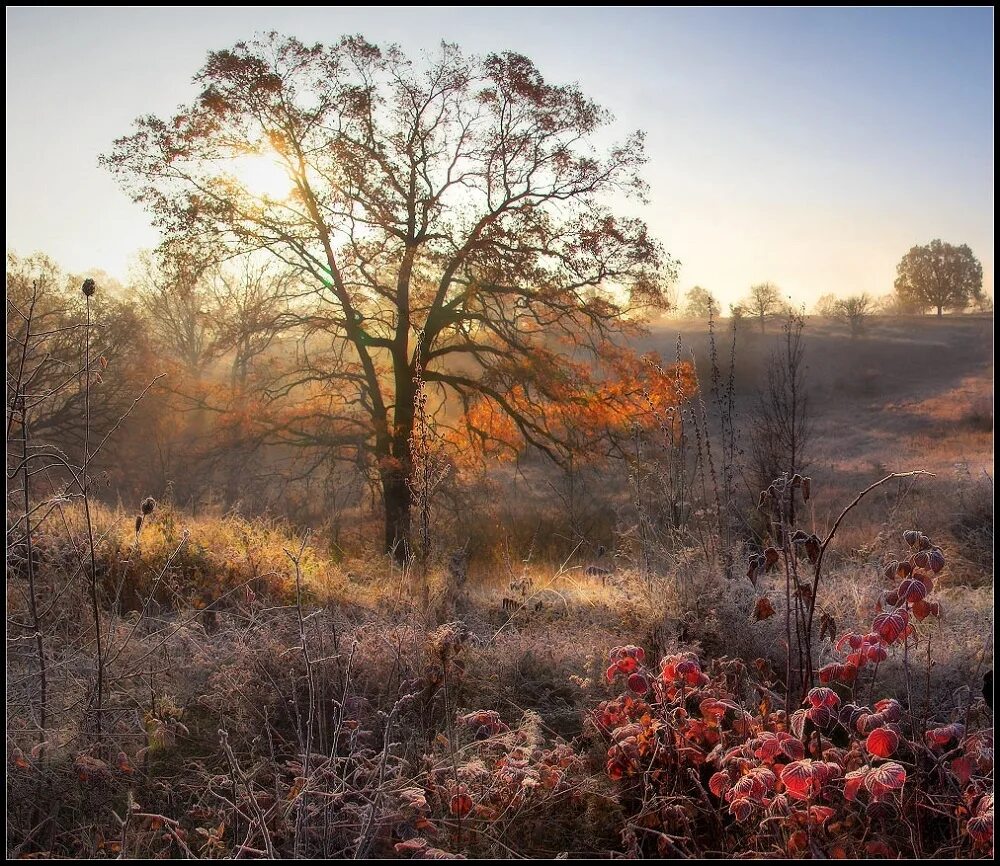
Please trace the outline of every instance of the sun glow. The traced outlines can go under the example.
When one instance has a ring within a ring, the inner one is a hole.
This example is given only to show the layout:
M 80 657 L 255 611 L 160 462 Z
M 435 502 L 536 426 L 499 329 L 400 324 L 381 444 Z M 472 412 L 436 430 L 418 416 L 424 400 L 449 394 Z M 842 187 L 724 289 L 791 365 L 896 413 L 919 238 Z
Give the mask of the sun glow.
M 278 201 L 286 199 L 292 191 L 293 183 L 286 170 L 276 158 L 267 154 L 248 154 L 232 159 L 229 167 L 232 177 L 253 196 Z

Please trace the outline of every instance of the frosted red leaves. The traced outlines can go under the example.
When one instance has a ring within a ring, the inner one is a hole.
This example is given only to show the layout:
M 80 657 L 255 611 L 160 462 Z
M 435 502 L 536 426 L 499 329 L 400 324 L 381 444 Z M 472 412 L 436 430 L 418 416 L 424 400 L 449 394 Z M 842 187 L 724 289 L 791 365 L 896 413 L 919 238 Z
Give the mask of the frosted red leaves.
M 986 794 L 979 799 L 974 809 L 974 813 L 967 823 L 967 831 L 970 837 L 979 845 L 991 845 L 993 841 L 994 807 L 994 794 Z
M 472 811 L 474 804 L 472 798 L 462 790 L 450 797 L 449 810 L 451 814 L 457 817 L 465 817 Z
M 886 643 L 890 644 L 894 643 L 905 634 L 909 620 L 908 612 L 902 608 L 888 612 L 877 614 L 872 622 L 873 631 Z
M 775 774 L 769 769 L 765 767 L 756 767 L 737 780 L 731 789 L 731 797 L 747 799 L 761 803 L 767 795 L 773 792 L 777 781 Z
M 871 664 L 876 664 L 888 658 L 883 636 L 874 631 L 866 634 L 848 633 L 841 636 L 835 644 L 835 649 L 839 652 L 847 654 L 843 663 L 834 662 L 821 667 L 817 672 L 820 682 L 852 684 L 856 679 L 860 670 Z M 897 618 L 887 628 L 893 629 L 900 627 L 900 623 Z M 902 626 L 905 632 L 907 623 L 903 622 Z M 887 613 L 878 616 L 889 616 Z
M 721 799 L 732 785 L 732 780 L 729 773 L 725 771 L 718 771 L 711 776 L 709 780 L 708 787 L 712 794 Z
M 887 727 L 879 727 L 872 731 L 866 739 L 865 747 L 870 755 L 882 758 L 887 758 L 894 754 L 900 743 L 900 735 L 892 729 Z
M 753 753 L 755 757 L 767 763 L 773 763 L 777 761 L 796 761 L 802 759 L 805 753 L 805 748 L 800 740 L 785 732 L 763 732 L 754 742 L 760 743 L 755 748 Z
M 754 767 L 732 784 L 728 785 L 728 773 L 716 773 L 710 781 L 710 788 L 717 796 L 724 797 L 729 803 L 729 811 L 737 821 L 746 821 L 751 815 L 755 807 L 767 807 L 771 803 L 778 780 L 774 773 L 766 767 Z M 715 785 L 711 785 L 714 779 Z
M 700 664 L 696 656 L 692 653 L 684 653 L 665 657 L 661 663 L 661 678 L 665 685 L 674 685 L 699 686 L 708 684 L 708 678 L 702 672 Z
M 965 733 L 965 726 L 959 722 L 931 729 L 926 732 L 926 738 L 929 745 L 933 747 L 941 747 L 946 746 L 957 740 L 961 740 Z
M 867 791 L 873 801 L 879 801 L 889 794 L 902 788 L 906 780 L 906 771 L 900 764 L 890 761 L 874 767 L 866 765 L 856 770 L 848 772 L 845 777 L 844 796 L 849 801 L 855 801 L 862 791 Z
M 820 776 L 816 771 L 813 760 L 808 759 L 802 759 L 786 765 L 779 775 L 789 797 L 798 800 L 808 800 L 817 794 L 822 784 Z
M 912 603 L 911 609 L 915 619 L 919 622 L 924 620 L 929 616 L 940 616 L 940 605 L 938 601 L 929 601 L 922 599 Z
M 628 677 L 627 684 L 628 688 L 637 694 L 642 695 L 646 694 L 650 689 L 650 683 L 648 678 L 645 673 L 640 671 L 632 674 Z
M 645 656 L 644 650 L 640 647 L 632 645 L 616 647 L 610 651 L 611 664 L 608 668 L 606 674 L 608 682 L 612 682 L 619 673 L 629 675 L 637 671 Z
M 901 582 L 896 591 L 897 600 L 912 603 L 923 600 L 928 593 L 930 588 L 924 581 L 912 577 L 908 577 Z
M 831 689 L 823 687 L 811 689 L 807 696 L 808 702 L 815 708 L 823 706 L 830 708 L 835 708 L 839 706 L 840 702 L 839 696 Z
M 785 788 L 786 795 L 793 800 L 805 800 L 810 799 L 820 792 L 825 785 L 834 780 L 843 776 L 844 770 L 837 762 L 822 760 L 803 759 L 786 765 L 780 774 L 780 778 Z
M 853 683 L 857 677 L 858 671 L 858 666 L 852 663 L 831 663 L 824 666 L 817 671 L 820 682 L 825 683 L 838 682 L 848 684 Z
M 651 689 L 651 679 L 647 670 L 641 667 L 646 655 L 641 647 L 631 645 L 615 647 L 610 653 L 610 665 L 606 672 L 607 681 L 612 682 L 620 674 L 627 676 L 627 686 L 633 692 L 639 695 L 645 695 Z
M 875 711 L 883 717 L 886 721 L 894 723 L 900 721 L 903 715 L 903 709 L 901 704 L 894 698 L 885 698 L 875 703 L 874 707 Z
M 476 740 L 483 740 L 503 732 L 509 731 L 509 727 L 501 720 L 499 714 L 493 710 L 479 710 L 459 716 L 459 722 L 474 731 Z
M 816 725 L 822 728 L 826 727 L 837 712 L 840 705 L 840 698 L 832 689 L 825 687 L 812 688 L 807 696 L 806 701 L 809 705 L 805 715 Z
M 864 785 L 874 799 L 879 799 L 903 787 L 907 776 L 906 771 L 900 764 L 890 761 L 869 769 L 864 780 Z

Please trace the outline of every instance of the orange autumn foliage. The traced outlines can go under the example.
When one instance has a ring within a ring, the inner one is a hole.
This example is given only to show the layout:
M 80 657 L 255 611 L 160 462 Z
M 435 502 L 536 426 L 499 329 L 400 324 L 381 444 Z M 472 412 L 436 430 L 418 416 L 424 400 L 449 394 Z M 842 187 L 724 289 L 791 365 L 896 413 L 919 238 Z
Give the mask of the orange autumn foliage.
M 619 346 L 602 345 L 599 365 L 567 361 L 564 356 L 540 351 L 531 366 L 521 362 L 521 369 L 507 368 L 509 377 L 518 381 L 497 399 L 485 394 L 468 408 L 458 429 L 449 438 L 458 452 L 479 457 L 486 456 L 496 459 L 513 459 L 535 440 L 552 444 L 561 456 L 571 456 L 578 462 L 601 462 L 613 449 L 616 443 L 636 432 L 647 433 L 670 422 L 672 410 L 691 398 L 697 391 L 696 374 L 690 361 L 663 366 L 657 353 L 640 354 Z

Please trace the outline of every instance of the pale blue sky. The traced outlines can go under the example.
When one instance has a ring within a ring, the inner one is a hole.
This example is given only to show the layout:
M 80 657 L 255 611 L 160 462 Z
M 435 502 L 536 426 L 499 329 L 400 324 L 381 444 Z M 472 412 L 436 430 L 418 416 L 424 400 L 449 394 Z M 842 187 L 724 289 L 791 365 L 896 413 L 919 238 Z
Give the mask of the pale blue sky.
M 729 303 L 753 282 L 772 279 L 792 298 L 808 303 L 824 292 L 890 292 L 897 260 L 912 245 L 936 238 L 969 244 L 983 261 L 987 289 L 993 286 L 993 9 L 723 9 L 577 8 L 399 9 L 143 8 L 7 8 L 7 246 L 22 253 L 43 249 L 73 271 L 96 266 L 122 278 L 135 251 L 158 241 L 144 215 L 97 165 L 97 156 L 143 112 L 165 114 L 197 93 L 190 80 L 208 52 L 270 28 L 318 42 L 357 32 L 376 42 L 397 42 L 413 54 L 446 38 L 473 52 L 512 49 L 530 56 L 550 80 L 573 81 L 615 113 L 619 130 L 646 129 L 652 202 L 642 213 L 681 265 L 680 290 L 701 283 Z

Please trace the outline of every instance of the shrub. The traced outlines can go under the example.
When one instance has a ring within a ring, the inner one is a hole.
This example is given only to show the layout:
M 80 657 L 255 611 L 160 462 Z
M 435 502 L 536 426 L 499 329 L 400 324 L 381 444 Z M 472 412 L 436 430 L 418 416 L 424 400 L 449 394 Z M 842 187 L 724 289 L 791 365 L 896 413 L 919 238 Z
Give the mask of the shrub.
M 816 857 L 975 856 L 992 849 L 992 729 L 967 733 L 964 721 L 922 722 L 896 698 L 883 698 L 870 706 L 861 702 L 860 670 L 874 669 L 867 691 L 873 693 L 878 665 L 902 644 L 904 655 L 920 621 L 938 612 L 927 596 L 944 560 L 920 533 L 906 533 L 913 551 L 906 560 L 889 564 L 900 581 L 898 588 L 881 596 L 869 631 L 843 634 L 836 643 L 846 660 L 820 669 L 821 685 L 810 689 L 800 707 L 789 713 L 773 690 L 766 664 L 749 667 L 740 660 L 721 658 L 705 666 L 693 652 L 670 655 L 651 668 L 640 647 L 624 646 L 611 650 L 607 679 L 624 687 L 620 696 L 601 703 L 593 713 L 593 725 L 608 743 L 605 772 L 616 784 L 627 815 L 625 833 L 632 856 L 807 856 Z

